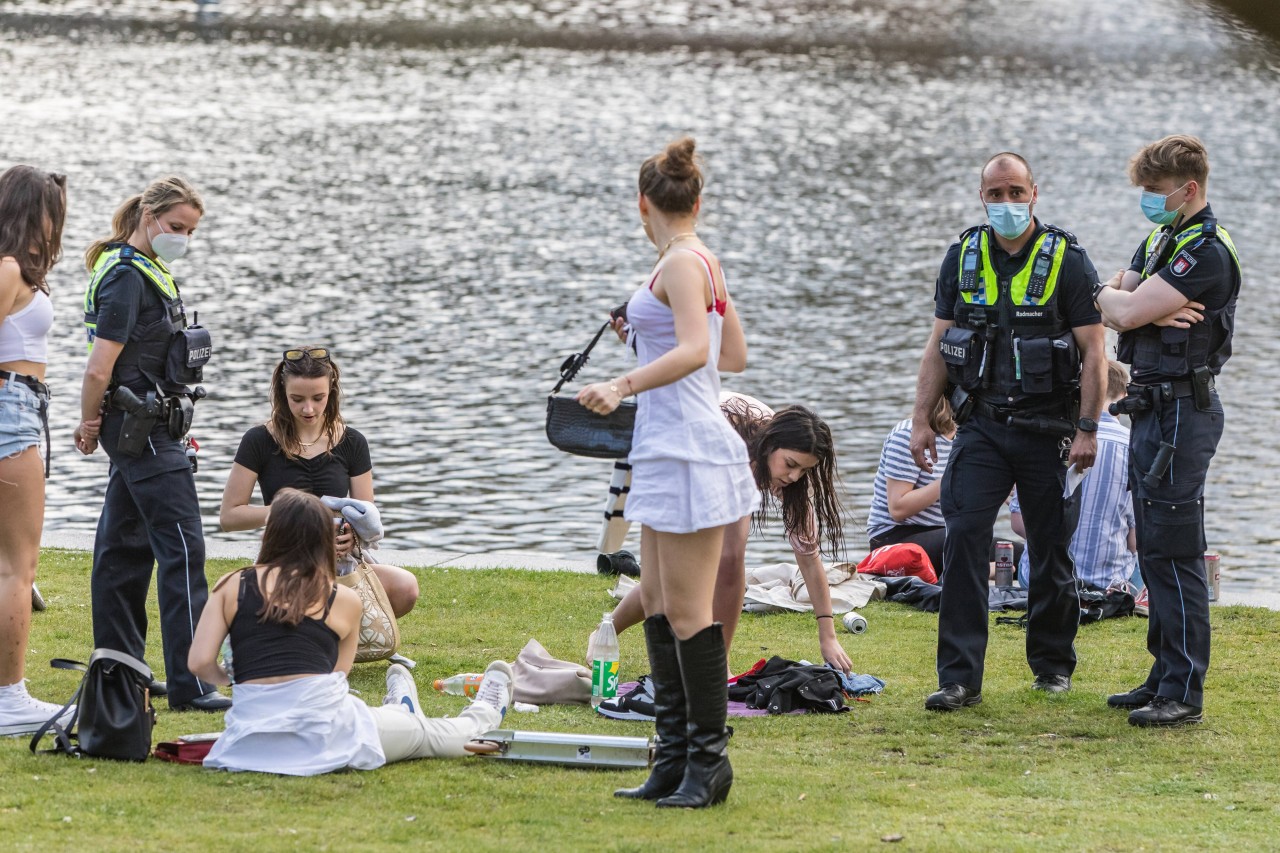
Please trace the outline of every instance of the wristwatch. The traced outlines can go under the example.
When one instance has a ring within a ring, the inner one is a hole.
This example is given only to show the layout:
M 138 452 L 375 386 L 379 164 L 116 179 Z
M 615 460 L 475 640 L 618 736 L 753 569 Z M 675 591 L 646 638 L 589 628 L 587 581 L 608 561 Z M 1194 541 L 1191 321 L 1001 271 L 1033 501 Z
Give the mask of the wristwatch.
M 1082 417 L 1077 422 L 1076 426 L 1079 431 L 1091 433 L 1098 431 L 1098 422 L 1091 418 Z
M 1092 300 L 1096 303 L 1101 292 L 1109 286 L 1104 282 L 1100 282 L 1093 287 L 1092 294 Z

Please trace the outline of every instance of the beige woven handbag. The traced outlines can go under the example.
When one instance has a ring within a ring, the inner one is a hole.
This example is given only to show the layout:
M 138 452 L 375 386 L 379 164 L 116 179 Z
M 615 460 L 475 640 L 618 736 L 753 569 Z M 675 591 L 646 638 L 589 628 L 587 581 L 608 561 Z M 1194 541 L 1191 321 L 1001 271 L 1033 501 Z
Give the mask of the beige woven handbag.
M 354 590 L 360 598 L 362 606 L 362 615 L 355 661 L 359 663 L 387 659 L 396 653 L 400 639 L 399 628 L 387 595 L 378 577 L 361 553 L 357 552 L 357 563 L 354 571 L 338 577 L 337 582 Z

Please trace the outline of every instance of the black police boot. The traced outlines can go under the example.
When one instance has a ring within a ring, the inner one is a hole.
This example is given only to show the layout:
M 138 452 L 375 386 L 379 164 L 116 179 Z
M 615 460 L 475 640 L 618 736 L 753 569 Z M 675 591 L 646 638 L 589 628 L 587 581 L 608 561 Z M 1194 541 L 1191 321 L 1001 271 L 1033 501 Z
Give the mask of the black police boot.
M 654 764 L 649 778 L 640 787 L 615 790 L 615 797 L 654 800 L 673 794 L 684 778 L 688 746 L 686 700 L 676 648 L 676 639 L 665 615 L 659 614 L 645 619 L 644 628 L 651 670 L 650 677 L 654 690 L 657 743 Z
M 727 754 L 727 746 L 731 731 L 725 725 L 727 716 L 726 651 L 721 623 L 714 623 L 687 640 L 676 640 L 688 714 L 688 755 L 684 778 L 673 795 L 657 800 L 656 806 L 663 808 L 700 808 L 718 804 L 727 798 L 734 775 Z

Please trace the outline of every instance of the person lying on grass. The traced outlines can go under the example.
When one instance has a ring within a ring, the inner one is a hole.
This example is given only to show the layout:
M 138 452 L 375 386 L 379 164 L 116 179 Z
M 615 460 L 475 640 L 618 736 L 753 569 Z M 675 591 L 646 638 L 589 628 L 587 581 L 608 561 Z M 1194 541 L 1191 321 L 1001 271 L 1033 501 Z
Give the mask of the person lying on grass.
M 209 768 L 305 776 L 347 768 L 369 770 L 391 762 L 424 757 L 463 757 L 467 741 L 500 725 L 514 694 L 513 673 L 504 661 L 490 662 L 474 701 L 454 719 L 427 719 L 421 712 L 416 686 L 407 668 L 393 663 L 386 674 L 387 692 L 381 707 L 370 707 L 349 692 L 347 676 L 355 658 L 362 604 L 354 590 L 335 584 L 336 567 L 333 516 L 318 498 L 289 487 L 275 494 L 256 564 L 226 575 L 217 581 L 198 624 L 189 657 L 189 666 L 206 684 L 233 685 L 233 706 L 226 716 L 226 729 L 203 762 Z M 235 679 L 218 660 L 219 649 L 229 635 Z

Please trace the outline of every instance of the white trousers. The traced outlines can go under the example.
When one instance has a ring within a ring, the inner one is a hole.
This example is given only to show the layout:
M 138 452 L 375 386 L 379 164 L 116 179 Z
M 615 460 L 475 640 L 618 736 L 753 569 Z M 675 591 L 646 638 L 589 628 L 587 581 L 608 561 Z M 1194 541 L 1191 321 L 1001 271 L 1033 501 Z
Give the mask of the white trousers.
M 469 755 L 462 746 L 475 737 L 500 726 L 503 716 L 489 704 L 473 701 L 458 717 L 425 719 L 414 714 L 402 705 L 386 705 L 369 708 L 373 715 L 379 739 L 388 764 L 398 761 L 430 757 L 462 757 Z

